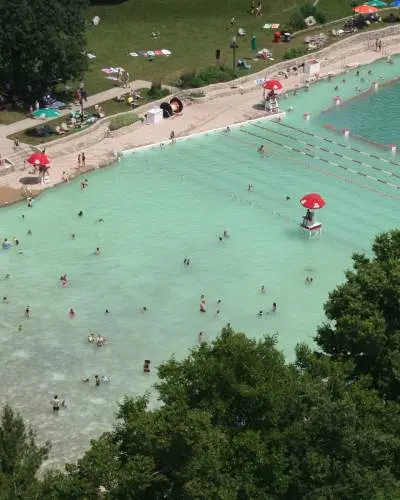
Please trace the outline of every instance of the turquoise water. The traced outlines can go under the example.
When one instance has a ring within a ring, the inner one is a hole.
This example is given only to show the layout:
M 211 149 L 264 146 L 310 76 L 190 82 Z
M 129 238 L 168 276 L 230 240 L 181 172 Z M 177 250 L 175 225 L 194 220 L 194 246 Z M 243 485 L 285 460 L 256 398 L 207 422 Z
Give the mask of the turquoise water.
M 321 115 L 321 122 L 324 124 L 329 124 L 333 126 L 337 129 L 351 128 L 351 133 L 385 145 L 394 144 L 400 146 L 400 123 L 398 119 L 400 115 L 400 82 L 397 80 L 390 84 L 381 86 L 375 91 L 363 93 L 341 106 L 335 107 L 330 111 Z M 359 82 L 360 88 L 366 83 Z M 370 120 L 372 113 L 376 119 Z
M 32 210 L 21 204 L 1 211 L 1 235 L 20 238 L 20 247 L 0 252 L 1 276 L 10 273 L 10 279 L 0 279 L 1 294 L 10 300 L 2 306 L 1 351 L 1 400 L 15 406 L 38 430 L 39 437 L 54 441 L 50 465 L 73 459 L 88 447 L 89 440 L 111 426 L 117 402 L 123 394 L 142 394 L 156 381 L 156 366 L 174 353 L 180 359 L 196 344 L 199 331 L 204 331 L 206 340 L 215 338 L 225 323 L 259 338 L 266 333 L 278 333 L 279 347 L 292 361 L 296 342 L 311 342 L 318 324 L 323 321 L 323 306 L 329 291 L 342 281 L 353 251 L 367 251 L 376 232 L 396 227 L 400 181 L 390 174 L 398 172 L 400 158 L 355 142 L 325 131 L 319 122 L 320 111 L 331 105 L 335 80 L 314 85 L 310 91 L 282 100 L 282 108 L 294 107 L 282 124 L 261 120 L 236 129 L 229 134 L 219 132 L 183 141 L 171 146 L 138 151 L 114 167 L 91 174 L 87 191 L 81 191 L 79 181 L 52 189 L 36 201 Z M 304 193 L 321 192 L 328 204 L 316 215 L 325 227 L 321 238 L 309 240 L 298 225 L 304 212 L 298 200 Z M 380 62 L 372 68 L 390 80 L 398 69 L 397 59 L 394 66 Z M 87 343 L 87 335 L 91 332 L 105 335 L 110 341 L 101 349 Z M 56 393 L 68 406 L 53 417 L 50 401 Z M 352 97 L 356 75 L 351 71 L 346 77 L 349 83 L 342 93 L 344 99 Z M 92 383 L 94 374 L 110 376 L 112 383 L 98 387 Z M 256 317 L 259 309 L 270 311 L 273 302 L 277 302 L 277 313 Z M 200 294 L 207 296 L 207 313 L 199 313 Z M 148 375 L 142 374 L 143 361 L 150 358 L 153 371 Z M 59 283 L 60 274 L 67 273 L 71 284 L 64 289 Z M 268 151 L 268 157 L 261 157 L 256 150 L 262 142 Z M 24 319 L 25 306 L 31 306 L 31 319 Z M 231 237 L 220 242 L 218 238 L 227 229 Z M 306 275 L 315 278 L 312 285 L 304 285 Z M 193 266 L 186 268 L 182 261 L 189 256 Z M 70 307 L 77 312 L 72 320 L 68 314 Z M 268 288 L 265 295 L 259 293 L 261 284 Z M 90 384 L 81 383 L 83 377 L 91 377 Z M 311 114 L 311 121 L 303 119 L 306 112 Z M 255 186 L 251 193 L 246 189 L 249 183 Z M 99 245 L 102 254 L 93 254 Z

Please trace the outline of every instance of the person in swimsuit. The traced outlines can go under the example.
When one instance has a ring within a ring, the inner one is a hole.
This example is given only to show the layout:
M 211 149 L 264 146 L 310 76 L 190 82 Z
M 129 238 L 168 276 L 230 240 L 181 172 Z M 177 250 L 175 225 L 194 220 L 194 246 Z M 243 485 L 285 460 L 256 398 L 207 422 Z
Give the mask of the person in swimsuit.
M 55 395 L 52 401 L 53 413 L 58 413 L 58 412 L 60 408 L 61 404 L 60 400 L 59 400 L 57 395 Z
M 95 384 L 96 386 L 100 386 L 100 379 L 98 375 L 95 375 Z

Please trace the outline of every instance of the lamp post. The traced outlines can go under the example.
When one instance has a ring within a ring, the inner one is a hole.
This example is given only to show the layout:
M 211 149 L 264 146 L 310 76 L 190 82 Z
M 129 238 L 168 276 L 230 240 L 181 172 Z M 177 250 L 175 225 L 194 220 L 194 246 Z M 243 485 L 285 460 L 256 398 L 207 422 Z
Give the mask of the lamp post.
M 236 63 L 236 49 L 240 48 L 236 41 L 236 37 L 235 35 L 232 39 L 230 46 L 231 50 L 232 48 L 233 58 L 233 71 L 235 71 Z

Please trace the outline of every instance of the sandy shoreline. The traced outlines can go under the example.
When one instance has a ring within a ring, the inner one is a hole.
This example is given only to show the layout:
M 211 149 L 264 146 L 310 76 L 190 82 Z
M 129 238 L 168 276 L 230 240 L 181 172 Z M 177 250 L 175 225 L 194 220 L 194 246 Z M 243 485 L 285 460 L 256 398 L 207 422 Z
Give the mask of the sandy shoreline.
M 87 172 L 114 164 L 117 153 L 160 142 L 167 141 L 173 129 L 177 138 L 183 138 L 195 133 L 200 133 L 255 119 L 267 117 L 265 110 L 256 109 L 262 98 L 262 89 L 253 82 L 259 75 L 255 74 L 253 78 L 244 85 L 228 82 L 224 88 L 215 89 L 215 85 L 201 89 L 206 93 L 206 98 L 196 102 L 186 100 L 183 114 L 164 121 L 160 125 L 136 124 L 111 137 L 106 136 L 107 124 L 78 137 L 46 144 L 46 151 L 52 160 L 50 181 L 46 186 L 36 185 L 31 189 L 32 195 L 36 196 L 47 189 L 63 182 L 63 172 L 67 172 L 71 179 Z M 365 47 L 365 40 L 343 49 L 333 46 L 321 60 L 321 79 L 330 74 L 335 75 L 343 73 L 349 68 L 368 64 L 382 58 L 384 54 Z M 0 206 L 8 206 L 25 198 L 20 178 L 26 176 L 26 171 L 20 170 L 0 178 Z M 285 92 L 302 87 L 305 83 L 305 74 L 299 71 L 283 81 Z M 400 53 L 400 37 L 396 35 L 384 39 L 386 47 L 390 48 L 391 55 Z M 85 170 L 77 168 L 77 155 L 84 150 L 88 162 Z M 288 61 L 287 67 L 294 65 L 295 61 Z

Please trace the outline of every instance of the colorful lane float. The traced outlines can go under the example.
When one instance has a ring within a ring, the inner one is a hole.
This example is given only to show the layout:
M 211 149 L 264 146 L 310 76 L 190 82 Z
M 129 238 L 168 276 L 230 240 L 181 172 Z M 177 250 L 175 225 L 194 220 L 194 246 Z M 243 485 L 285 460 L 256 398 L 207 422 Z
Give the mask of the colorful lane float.
M 315 210 L 318 210 L 324 207 L 326 203 L 322 196 L 316 193 L 310 193 L 303 196 L 300 200 L 302 206 L 307 209 L 307 211 L 302 220 L 300 224 L 301 230 L 307 231 L 310 238 L 321 235 L 323 226 L 322 223 L 315 220 Z

